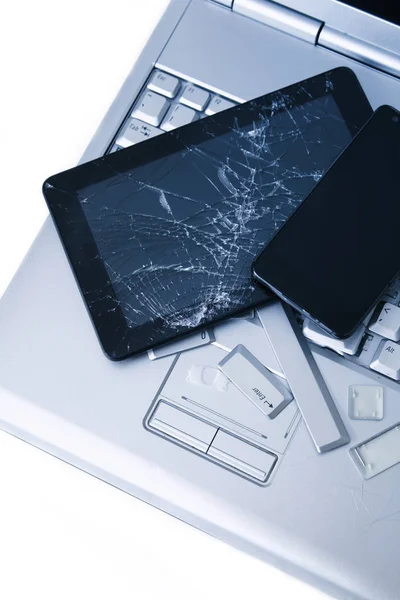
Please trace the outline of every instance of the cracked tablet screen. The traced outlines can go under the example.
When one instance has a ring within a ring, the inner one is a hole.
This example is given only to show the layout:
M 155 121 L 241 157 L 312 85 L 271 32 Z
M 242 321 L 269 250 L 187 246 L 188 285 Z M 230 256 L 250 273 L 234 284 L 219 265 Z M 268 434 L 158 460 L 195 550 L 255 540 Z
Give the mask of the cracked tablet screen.
M 251 277 L 251 264 L 273 234 L 286 220 L 319 179 L 338 153 L 351 138 L 331 95 L 291 108 L 289 99 L 281 98 L 271 110 L 254 106 L 254 121 L 243 127 L 236 116 L 229 132 L 215 137 L 215 121 L 205 119 L 201 124 L 208 138 L 198 145 L 187 145 L 180 151 L 111 178 L 102 190 L 90 186 L 81 191 L 81 203 L 128 324 L 134 327 L 151 319 L 162 317 L 166 326 L 176 329 L 204 324 L 221 312 L 237 309 L 262 299 L 267 294 L 255 285 Z
M 127 328 L 139 328 L 131 350 L 141 337 L 146 339 L 141 348 L 170 339 L 176 335 L 261 303 L 270 295 L 252 280 L 251 265 L 271 237 L 293 212 L 352 138 L 357 127 L 351 132 L 335 98 L 334 80 L 325 74 L 318 77 L 318 97 L 303 83 L 253 101 L 78 168 L 90 174 L 78 181 L 76 194 L 96 247 L 93 257 L 104 264 L 111 286 L 86 286 L 84 294 L 90 310 L 106 319 L 108 314 L 118 309 L 123 315 Z M 73 216 L 71 212 L 68 227 L 73 230 Z

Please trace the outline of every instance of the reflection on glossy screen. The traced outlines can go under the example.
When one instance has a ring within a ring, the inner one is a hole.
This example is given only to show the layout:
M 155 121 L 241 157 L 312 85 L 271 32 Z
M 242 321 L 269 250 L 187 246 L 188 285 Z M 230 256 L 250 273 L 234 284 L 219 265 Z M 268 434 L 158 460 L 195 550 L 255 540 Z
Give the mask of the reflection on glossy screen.
M 107 269 L 127 322 L 133 327 L 162 316 L 170 328 L 195 327 L 221 309 L 258 301 L 267 296 L 251 281 L 251 264 L 273 234 L 285 221 L 317 182 L 325 170 L 351 138 L 345 123 L 332 96 L 329 94 L 296 107 L 291 106 L 293 100 L 282 95 L 271 114 L 260 106 L 255 108 L 253 121 L 243 128 L 238 117 L 229 132 L 215 136 L 213 120 L 206 119 L 202 123 L 207 139 L 196 146 L 187 144 L 183 150 L 121 174 L 118 180 L 111 179 L 105 189 L 93 185 L 81 190 L 80 201 Z

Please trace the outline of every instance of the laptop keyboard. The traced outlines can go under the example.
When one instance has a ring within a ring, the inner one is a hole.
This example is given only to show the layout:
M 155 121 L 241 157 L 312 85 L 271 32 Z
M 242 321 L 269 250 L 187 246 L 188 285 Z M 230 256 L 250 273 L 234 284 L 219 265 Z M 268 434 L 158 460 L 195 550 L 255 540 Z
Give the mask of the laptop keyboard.
M 110 152 L 114 152 L 166 132 L 188 124 L 202 117 L 213 115 L 236 105 L 230 100 L 184 80 L 158 70 L 154 70 L 151 75 L 144 89 L 135 103 L 131 112 L 116 137 L 115 142 L 111 148 Z
M 234 102 L 219 94 L 215 94 L 207 89 L 157 69 L 154 69 L 145 86 L 117 134 L 108 152 L 114 152 L 188 124 L 192 122 L 235 106 Z M 400 278 L 397 278 L 388 288 L 375 308 L 351 337 L 345 340 L 339 340 L 327 334 L 309 319 L 303 319 L 302 326 L 305 337 L 314 344 L 329 349 L 351 362 L 367 369 L 381 379 L 381 375 L 393 382 L 400 382 Z

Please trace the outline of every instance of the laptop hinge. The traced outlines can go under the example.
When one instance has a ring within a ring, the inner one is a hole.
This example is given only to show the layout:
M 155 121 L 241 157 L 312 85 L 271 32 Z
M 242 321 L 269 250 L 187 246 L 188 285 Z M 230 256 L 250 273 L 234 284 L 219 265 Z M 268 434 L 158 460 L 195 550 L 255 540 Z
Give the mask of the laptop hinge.
M 347 34 L 325 25 L 320 32 L 318 39 L 318 45 L 334 51 L 367 65 L 394 76 L 400 77 L 400 55 L 378 47 L 365 41 Z
M 232 8 L 233 2 L 233 0 L 211 0 L 214 2 L 221 5 L 226 6 L 230 8 Z
M 233 5 L 233 11 L 261 22 L 276 29 L 292 35 L 313 44 L 317 44 L 318 34 L 324 23 L 307 15 L 272 1 L 268 0 L 234 0 Z

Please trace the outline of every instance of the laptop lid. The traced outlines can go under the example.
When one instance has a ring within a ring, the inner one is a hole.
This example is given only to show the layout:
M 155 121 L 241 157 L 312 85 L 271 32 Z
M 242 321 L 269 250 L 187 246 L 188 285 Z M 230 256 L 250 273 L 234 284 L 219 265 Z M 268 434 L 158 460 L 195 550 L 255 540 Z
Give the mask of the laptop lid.
M 348 5 L 363 11 L 374 16 L 393 23 L 400 26 L 400 12 L 398 3 L 391 0 L 338 0 L 340 3 Z

